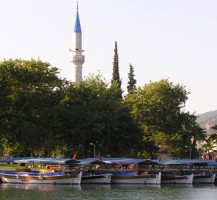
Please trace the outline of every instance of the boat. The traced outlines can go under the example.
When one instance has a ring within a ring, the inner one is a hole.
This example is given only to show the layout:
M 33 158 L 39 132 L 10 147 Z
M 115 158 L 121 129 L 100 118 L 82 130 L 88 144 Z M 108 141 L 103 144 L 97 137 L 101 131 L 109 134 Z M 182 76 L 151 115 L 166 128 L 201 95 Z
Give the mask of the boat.
M 86 173 L 82 175 L 81 185 L 82 184 L 110 184 L 111 182 L 111 180 L 112 174 L 108 173 L 97 174 L 93 173 Z
M 49 158 L 26 158 L 24 159 L 20 158 L 22 159 L 17 159 L 11 160 L 10 158 L 10 163 L 22 165 L 20 166 L 25 166 L 28 168 L 17 168 L 14 170 L 0 170 L 0 177 L 3 183 L 10 183 L 31 184 L 81 184 L 81 182 L 82 172 L 80 171 L 64 170 L 63 164 L 68 164 L 66 163 L 72 162 L 76 163 L 79 161 L 72 161 L 68 159 L 61 159 L 61 160 Z M 40 166 L 44 164 L 46 169 L 35 169 L 27 167 L 27 165 L 32 166 L 38 165 L 38 168 L 42 168 Z M 9 162 L 9 160 L 2 161 L 1 159 L 1 162 Z
M 166 169 L 162 170 L 161 184 L 192 184 L 193 182 L 194 175 L 192 171 L 191 172 L 190 162 L 185 160 L 173 160 L 165 163 L 164 164 L 164 165 Z
M 80 164 L 78 165 L 82 166 L 82 175 L 81 184 L 110 184 L 111 182 L 111 180 L 112 174 L 105 169 L 105 167 L 106 163 L 98 159 L 93 158 L 86 159 L 80 160 Z
M 208 166 L 211 172 L 217 174 L 217 159 L 215 160 L 214 160 L 208 163 Z M 217 176 L 215 176 L 215 179 L 214 184 L 217 184 Z
M 160 184 L 161 182 L 161 172 L 154 171 L 150 170 L 147 169 L 147 166 L 152 166 L 157 164 L 159 164 L 155 162 L 148 159 L 136 159 L 130 158 L 132 159 L 118 159 L 108 160 L 104 162 L 110 163 L 113 167 L 113 170 L 110 172 L 112 173 L 111 184 Z M 146 166 L 144 171 L 143 167 L 144 166 L 144 164 Z
M 205 172 L 203 172 L 199 174 L 194 174 L 193 183 L 194 184 L 213 184 L 215 183 L 216 175 L 215 173 L 213 174 Z
M 216 163 L 211 160 L 193 160 L 192 163 L 192 169 L 194 174 L 193 183 L 194 184 L 214 184 L 215 182 L 216 176 L 216 172 L 214 166 L 209 166 L 209 164 Z
M 114 184 L 161 184 L 161 172 L 160 172 L 157 174 L 151 174 L 137 175 L 136 172 L 114 172 L 112 176 L 111 183 Z
M 193 182 L 193 180 L 194 174 L 186 175 L 179 175 L 175 173 L 171 173 L 167 174 L 163 173 L 162 175 L 161 184 L 192 184 Z
M 4 171 L 0 171 L 0 175 L 3 182 L 4 183 L 19 183 L 28 184 L 26 183 L 35 184 L 80 184 L 81 182 L 81 176 L 83 175 L 74 173 L 69 174 L 62 172 L 42 173 L 24 172 Z

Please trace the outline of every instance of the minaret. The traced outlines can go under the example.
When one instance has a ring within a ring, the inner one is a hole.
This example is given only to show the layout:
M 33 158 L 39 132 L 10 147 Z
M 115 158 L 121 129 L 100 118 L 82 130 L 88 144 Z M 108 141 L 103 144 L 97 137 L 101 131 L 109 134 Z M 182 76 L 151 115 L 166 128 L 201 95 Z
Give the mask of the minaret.
M 73 76 L 72 81 L 76 83 L 79 83 L 81 80 L 82 82 L 82 66 L 85 60 L 84 55 L 82 55 L 83 50 L 82 49 L 82 34 L 80 22 L 78 11 L 78 4 L 77 7 L 77 12 L 75 24 L 74 30 L 73 37 L 72 55 L 71 60 L 70 60 L 73 66 Z

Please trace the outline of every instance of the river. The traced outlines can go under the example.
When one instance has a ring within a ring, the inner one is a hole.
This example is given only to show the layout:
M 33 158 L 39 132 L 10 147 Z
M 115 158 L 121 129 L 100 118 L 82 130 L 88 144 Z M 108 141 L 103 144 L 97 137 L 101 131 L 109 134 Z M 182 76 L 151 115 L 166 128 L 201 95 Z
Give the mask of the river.
M 152 185 L 88 185 L 32 185 L 28 184 L 24 185 L 18 184 L 0 184 L 0 200 L 75 200 L 117 200 L 159 200 L 216 200 L 217 196 L 217 185 L 158 185 L 160 186 Z

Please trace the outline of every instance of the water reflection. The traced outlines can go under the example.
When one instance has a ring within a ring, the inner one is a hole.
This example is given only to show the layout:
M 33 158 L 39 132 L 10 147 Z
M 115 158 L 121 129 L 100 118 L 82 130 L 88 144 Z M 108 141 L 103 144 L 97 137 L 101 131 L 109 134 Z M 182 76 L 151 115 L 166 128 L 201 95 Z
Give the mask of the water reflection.
M 74 185 L 59 185 L 39 184 L 13 184 L 5 183 L 0 185 L 0 190 L 24 190 L 43 191 L 55 191 L 74 190 L 103 190 L 122 189 L 152 189 L 159 189 L 163 186 L 159 185 L 153 185 L 133 184 L 116 184 L 112 185 L 108 184 L 94 184 Z
M 161 185 L 147 184 L 148 185 L 138 184 L 115 184 L 110 186 L 114 189 L 116 188 L 117 189 L 146 189 L 144 188 L 151 189 L 160 189 L 161 187 Z
M 2 183 L 4 184 L 0 184 L 0 190 L 23 190 L 44 191 L 58 191 L 75 190 L 79 191 L 80 190 L 111 190 L 120 189 L 120 190 L 135 189 L 179 189 L 177 188 L 189 189 L 210 188 L 217 189 L 217 185 L 211 184 L 201 185 L 203 184 L 192 184 L 194 185 L 188 184 L 171 184 L 153 185 L 133 184 L 111 184 L 113 185 L 107 184 L 94 184 L 74 185 L 63 185 L 43 184 L 16 184 Z
M 46 184 L 48 185 L 42 184 L 9 184 L 5 183 L 0 185 L 0 189 L 7 190 L 27 190 L 44 191 L 55 191 L 72 190 L 81 190 L 81 185 L 52 185 Z
M 102 200 L 100 199 L 108 200 L 121 199 L 130 200 L 134 199 L 153 200 L 202 200 L 207 199 L 212 200 L 216 200 L 217 193 L 217 189 L 216 185 L 203 185 L 173 184 L 157 185 L 123 184 L 102 185 L 102 184 L 96 185 L 98 184 L 74 185 L 49 185 L 41 184 L 43 185 L 35 184 L 0 184 L 0 199 L 9 200 L 24 200 L 28 199 L 53 200 L 73 200 L 71 199 L 81 200 L 85 199 L 92 200 Z

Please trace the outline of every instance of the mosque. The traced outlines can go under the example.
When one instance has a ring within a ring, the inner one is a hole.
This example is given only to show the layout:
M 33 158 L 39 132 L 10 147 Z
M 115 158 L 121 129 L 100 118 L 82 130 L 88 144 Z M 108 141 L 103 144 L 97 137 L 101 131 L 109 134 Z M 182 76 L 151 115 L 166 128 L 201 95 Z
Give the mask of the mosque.
M 82 34 L 80 22 L 78 10 L 78 4 L 77 6 L 77 11 L 75 23 L 73 37 L 72 51 L 72 55 L 70 61 L 72 63 L 73 71 L 72 82 L 78 83 L 81 82 L 82 78 L 82 66 L 85 60 L 84 54 L 83 56 L 82 54 L 83 50 L 82 49 Z

